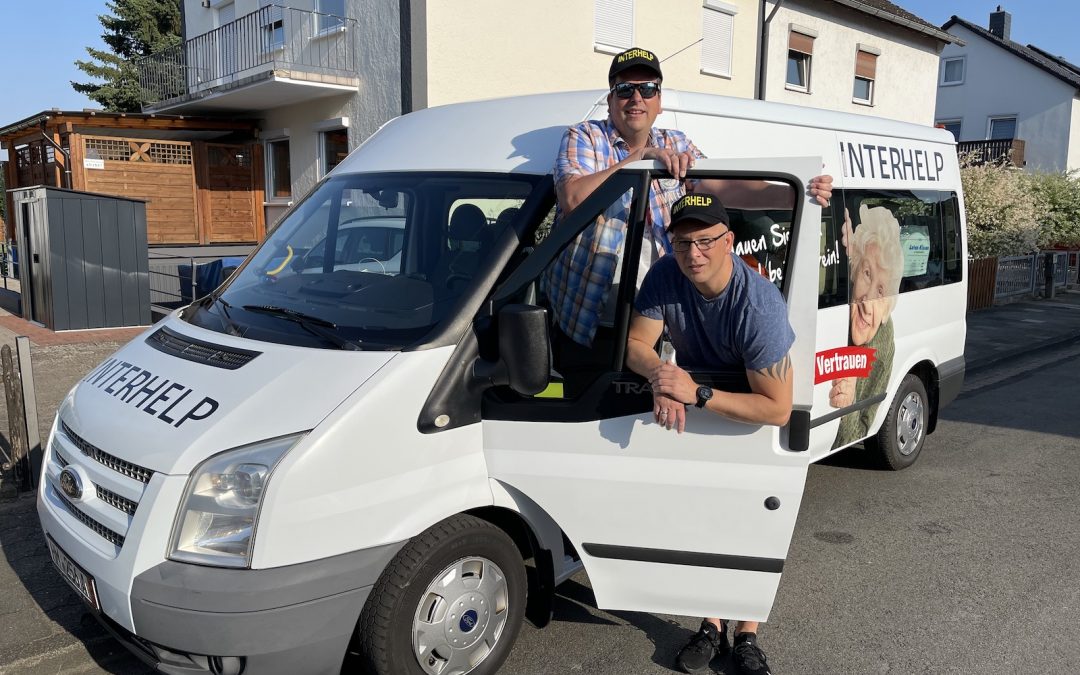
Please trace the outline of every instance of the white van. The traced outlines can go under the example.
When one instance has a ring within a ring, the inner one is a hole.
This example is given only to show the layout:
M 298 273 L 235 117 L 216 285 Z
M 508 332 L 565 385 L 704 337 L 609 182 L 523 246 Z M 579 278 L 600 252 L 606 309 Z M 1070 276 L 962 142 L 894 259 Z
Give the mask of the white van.
M 551 231 L 552 169 L 561 136 L 569 124 L 606 115 L 602 91 L 554 94 L 439 107 L 410 114 L 386 124 L 300 202 L 220 290 L 159 322 L 87 375 L 59 407 L 46 452 L 37 508 L 55 564 L 111 631 L 143 659 L 167 673 L 328 673 L 346 670 L 437 675 L 496 672 L 526 618 L 541 626 L 551 618 L 554 587 L 584 567 L 601 608 L 767 620 L 787 553 L 810 463 L 863 439 L 894 469 L 914 462 L 942 407 L 957 395 L 964 373 L 966 243 L 960 182 L 952 136 L 945 131 L 866 117 L 668 90 L 658 126 L 682 129 L 711 159 L 698 162 L 693 177 L 764 180 L 788 196 L 769 208 L 730 207 L 741 257 L 777 284 L 786 298 L 796 338 L 791 354 L 796 376 L 792 421 L 783 428 L 747 425 L 691 410 L 679 436 L 652 423 L 648 386 L 622 365 L 637 265 L 624 265 L 589 357 L 570 364 L 552 344 L 542 279 L 555 256 L 606 210 L 628 198 L 632 216 L 624 256 L 637 260 L 646 223 L 643 199 L 650 185 L 670 191 L 671 180 L 649 161 L 617 173 Z M 364 221 L 382 227 L 383 245 L 338 258 L 338 242 Z M 836 177 L 832 205 L 824 211 L 803 192 L 810 178 L 823 172 Z M 721 387 L 747 386 L 722 375 L 695 371 L 695 380 Z M 735 517 L 691 517 L 719 511 Z

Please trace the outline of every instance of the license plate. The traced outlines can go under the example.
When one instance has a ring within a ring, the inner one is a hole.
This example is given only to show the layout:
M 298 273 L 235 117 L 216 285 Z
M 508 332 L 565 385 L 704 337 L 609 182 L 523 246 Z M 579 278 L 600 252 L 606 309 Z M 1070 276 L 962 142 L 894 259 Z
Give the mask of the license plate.
M 98 601 L 94 579 L 69 557 L 53 540 L 50 536 L 46 535 L 50 555 L 55 566 L 67 582 L 77 592 L 95 609 L 100 609 Z

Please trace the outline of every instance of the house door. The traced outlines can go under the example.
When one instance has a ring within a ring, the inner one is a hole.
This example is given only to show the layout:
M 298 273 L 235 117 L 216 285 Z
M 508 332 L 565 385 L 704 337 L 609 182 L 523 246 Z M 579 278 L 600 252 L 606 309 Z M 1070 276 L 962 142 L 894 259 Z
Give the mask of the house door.
M 262 211 L 258 202 L 259 187 L 252 145 L 232 145 L 207 143 L 206 147 L 207 169 L 202 174 L 207 199 L 202 238 L 203 243 L 256 243 L 263 237 Z
M 635 244 L 647 227 L 638 187 L 631 207 L 621 187 L 606 204 L 596 202 L 603 186 L 559 225 L 533 255 L 548 256 L 602 215 L 605 219 L 633 213 L 619 256 L 626 257 L 619 286 L 605 302 L 617 304 L 598 327 L 591 352 L 579 353 L 577 363 L 561 362 L 556 339 L 554 371 L 574 384 L 553 395 L 531 398 L 490 391 L 483 408 L 483 441 L 490 475 L 533 499 L 558 523 L 582 558 L 600 608 L 758 620 L 768 619 L 802 498 L 809 454 L 799 451 L 790 427 L 744 424 L 691 407 L 684 434 L 664 429 L 652 421 L 652 397 L 645 380 L 625 369 L 623 353 L 638 268 Z M 699 161 L 693 175 L 703 178 L 765 180 L 787 187 L 786 205 L 763 210 L 731 208 L 732 227 L 748 256 L 736 260 L 775 282 L 785 297 L 796 340 L 790 352 L 794 367 L 794 407 L 805 413 L 812 403 L 820 208 L 803 195 L 806 183 L 821 169 L 819 158 Z M 729 391 L 748 390 L 745 380 L 703 370 L 692 370 L 695 381 Z M 651 183 L 653 191 L 673 185 L 669 179 Z M 607 181 L 625 180 L 626 170 Z M 638 170 L 646 182 L 652 176 L 645 170 Z

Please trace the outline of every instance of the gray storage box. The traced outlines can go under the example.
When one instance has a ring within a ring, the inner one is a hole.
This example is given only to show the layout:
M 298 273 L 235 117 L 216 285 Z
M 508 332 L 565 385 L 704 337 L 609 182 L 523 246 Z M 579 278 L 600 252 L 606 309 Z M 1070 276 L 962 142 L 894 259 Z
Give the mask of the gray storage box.
M 145 201 L 40 186 L 11 190 L 20 266 L 22 316 L 57 331 L 66 330 L 149 325 L 151 321 Z

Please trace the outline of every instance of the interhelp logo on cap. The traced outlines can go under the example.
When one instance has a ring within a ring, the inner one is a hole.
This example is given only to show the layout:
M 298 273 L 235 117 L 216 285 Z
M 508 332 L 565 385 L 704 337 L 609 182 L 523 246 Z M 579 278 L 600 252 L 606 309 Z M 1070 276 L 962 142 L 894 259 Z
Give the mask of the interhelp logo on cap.
M 635 48 L 622 53 L 617 56 L 617 62 L 622 63 L 631 59 L 640 58 L 650 61 L 657 60 L 654 54 L 646 50 L 638 48 Z
M 676 202 L 672 208 L 672 215 L 676 215 L 686 207 L 710 207 L 714 202 L 714 197 L 707 195 L 686 195 Z

